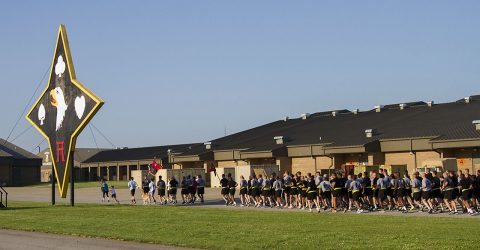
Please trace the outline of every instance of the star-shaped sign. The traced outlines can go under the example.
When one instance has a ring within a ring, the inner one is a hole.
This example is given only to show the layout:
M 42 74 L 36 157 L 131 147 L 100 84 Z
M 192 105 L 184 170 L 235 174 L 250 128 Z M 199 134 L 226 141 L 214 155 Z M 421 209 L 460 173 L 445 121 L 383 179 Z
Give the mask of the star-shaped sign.
M 76 138 L 91 119 L 104 103 L 104 102 L 77 80 L 74 69 L 69 48 L 65 25 L 60 25 L 57 38 L 50 74 L 48 85 L 25 118 L 48 140 L 51 155 L 59 190 L 62 198 L 66 198 L 69 178 L 72 166 L 71 158 L 75 149 Z

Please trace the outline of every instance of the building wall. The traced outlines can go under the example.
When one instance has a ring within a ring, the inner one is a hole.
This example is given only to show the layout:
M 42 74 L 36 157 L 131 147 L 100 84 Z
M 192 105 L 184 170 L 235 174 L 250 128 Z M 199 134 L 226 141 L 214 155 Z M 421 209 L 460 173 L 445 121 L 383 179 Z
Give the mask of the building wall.
M 415 170 L 415 157 L 414 155 L 409 153 L 410 152 L 403 152 L 399 153 L 385 153 L 385 164 L 383 165 L 407 165 L 407 170 L 412 174 Z
M 294 174 L 297 172 L 301 172 L 303 176 L 304 175 L 309 172 L 311 173 L 315 172 L 316 168 L 315 158 L 309 157 L 295 157 L 297 158 L 292 158 L 292 173 Z
M 240 166 L 249 165 L 249 162 L 242 160 L 238 160 L 237 162 L 233 161 L 218 161 L 217 164 L 217 168 L 233 167 Z
M 281 175 L 286 171 L 292 172 L 292 159 L 288 157 L 277 157 L 275 161 L 275 164 L 279 166 L 279 174 Z
M 389 153 L 385 153 L 385 164 L 383 164 L 387 166 L 392 165 L 407 165 L 407 170 L 411 173 L 415 172 L 417 168 L 422 167 L 423 161 L 436 160 L 440 160 L 440 154 L 434 151 L 420 151 L 413 153 L 407 152 Z
M 11 180 L 11 167 L 7 165 L 0 165 L 0 183 L 6 182 L 4 183 L 10 184 Z

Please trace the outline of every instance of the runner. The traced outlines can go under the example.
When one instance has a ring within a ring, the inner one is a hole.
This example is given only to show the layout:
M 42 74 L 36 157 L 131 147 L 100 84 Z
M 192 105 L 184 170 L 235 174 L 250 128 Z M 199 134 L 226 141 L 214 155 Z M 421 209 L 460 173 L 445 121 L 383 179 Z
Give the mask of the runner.
M 350 182 L 349 191 L 351 192 L 352 196 L 352 200 L 357 210 L 357 213 L 362 213 L 363 211 L 360 202 L 359 203 L 360 197 L 360 186 L 359 182 L 356 181 L 357 177 L 358 176 L 353 175 L 349 175 Z
M 323 177 L 323 180 L 320 185 L 321 187 L 321 194 L 323 202 L 324 208 L 324 210 L 326 210 L 331 207 L 331 185 L 327 175 L 326 173 Z
M 263 181 L 262 192 L 262 198 L 263 208 L 265 208 L 267 204 L 267 200 L 270 207 L 273 207 L 273 205 L 270 194 L 271 186 L 270 180 L 268 178 Z
M 377 200 L 379 209 L 383 209 L 384 211 L 384 203 L 387 197 L 387 186 L 389 182 L 385 175 L 383 178 L 381 174 L 379 179 L 378 177 L 377 184 L 377 188 L 379 189 L 378 194 Z
M 374 191 L 372 186 L 372 182 L 367 172 L 364 172 L 363 179 L 363 197 L 369 211 L 373 211 L 374 207 L 373 204 L 373 195 Z
M 435 171 L 432 171 L 432 176 L 431 180 L 432 184 L 432 204 L 434 208 L 434 209 L 438 210 L 438 207 L 439 205 L 442 213 L 444 211 L 442 199 L 441 188 L 440 183 L 441 185 L 441 181 L 438 175 L 437 171 L 433 170 Z
M 116 191 L 115 187 L 112 185 L 110 191 L 112 199 L 113 199 L 118 203 L 116 204 L 120 204 L 120 203 L 117 198 Z
M 450 172 L 445 172 L 444 175 L 443 189 L 444 191 L 444 200 L 446 205 L 450 212 L 450 214 L 458 214 L 457 207 L 455 202 L 455 198 L 456 200 L 454 189 L 455 191 L 456 187 L 453 180 L 454 176 L 454 174 L 451 170 Z
M 196 182 L 197 182 L 197 194 L 200 199 L 200 202 L 203 203 L 204 203 L 205 184 L 205 180 L 203 179 L 201 175 L 198 175 Z
M 419 176 L 419 172 L 415 172 L 411 181 L 411 185 L 413 194 L 413 201 L 419 208 L 420 213 L 423 209 L 423 206 L 421 202 L 422 192 L 422 181 L 420 177 Z M 413 210 L 413 206 L 412 208 L 409 210 Z
M 136 204 L 135 193 L 137 187 L 137 183 L 135 181 L 133 177 L 130 177 L 130 181 L 128 183 L 128 187 L 130 191 L 131 197 L 131 201 L 130 203 L 131 205 Z
M 156 185 L 153 177 L 150 181 L 149 184 L 148 201 L 150 205 L 152 203 L 152 199 L 153 199 L 153 203 L 156 204 L 155 193 L 156 189 Z
M 230 205 L 236 206 L 237 205 L 235 199 L 235 194 L 236 188 L 238 185 L 233 179 L 231 175 L 232 174 L 228 174 L 228 186 L 229 190 L 228 199 L 230 203 Z
M 261 191 L 258 186 L 258 180 L 256 177 L 256 175 L 253 175 L 251 182 L 251 200 L 253 200 L 253 203 L 255 207 L 260 207 L 259 194 Z
M 399 211 L 403 211 L 403 213 L 407 213 L 408 212 L 404 202 L 405 187 L 405 183 L 403 178 L 400 178 L 400 174 L 397 172 L 395 172 L 394 175 L 394 197 L 396 197 L 397 206 Z
M 282 208 L 282 199 L 283 185 L 281 180 L 280 177 L 276 177 L 275 181 L 273 183 L 273 189 L 275 193 L 275 200 L 276 208 Z
M 336 213 L 338 204 L 337 203 L 337 198 L 338 200 L 341 193 L 342 188 L 337 177 L 337 173 L 333 173 L 330 177 L 331 191 L 332 189 L 331 195 L 332 193 L 332 213 Z
M 229 190 L 228 185 L 228 181 L 225 177 L 225 174 L 222 174 L 222 179 L 220 180 L 221 190 L 221 194 L 223 199 L 225 203 L 225 206 L 228 206 L 229 201 L 228 200 L 228 196 Z
M 320 185 L 323 180 L 323 177 L 320 172 L 317 171 L 315 177 L 315 183 L 317 187 L 317 196 L 316 194 L 317 204 L 319 204 L 320 206 L 322 200 L 321 195 L 321 187 Z
M 101 184 L 102 198 L 102 202 L 105 202 L 106 199 L 108 203 L 110 201 L 109 194 L 109 188 L 107 183 L 105 179 L 102 179 Z
M 310 174 L 308 174 L 310 177 L 307 186 L 308 186 L 306 191 L 307 193 L 307 203 L 309 210 L 309 212 L 312 212 L 313 205 L 315 204 L 317 212 L 320 212 L 320 207 L 317 198 L 317 186 L 316 181 Z
M 374 206 L 372 210 L 377 210 L 378 208 L 378 199 L 380 187 L 376 185 L 378 184 L 378 182 L 377 173 L 373 171 L 370 171 L 370 180 L 372 187 L 373 197 L 372 195 L 373 205 Z
M 465 174 L 460 174 L 460 179 L 459 186 L 461 190 L 461 194 L 463 206 L 466 208 L 469 215 L 474 215 L 477 213 L 471 208 L 471 204 L 470 200 L 472 197 L 471 187 L 472 187 L 471 179 L 466 177 Z
M 190 174 L 189 176 L 188 174 L 187 179 L 188 190 L 187 199 L 188 197 L 187 202 L 190 203 L 194 203 L 196 196 L 195 198 L 196 191 L 194 185 L 194 181 Z
M 299 181 L 297 184 L 300 191 L 300 204 L 298 207 L 298 209 L 302 209 L 302 210 L 306 209 L 306 200 L 307 196 L 308 182 L 305 177 L 301 176 L 300 177 Z
M 423 173 L 422 176 L 422 201 L 424 205 L 428 208 L 428 213 L 433 213 L 433 207 L 431 201 L 431 197 L 432 183 L 428 177 L 428 175 L 427 173 Z
M 283 179 L 284 189 L 284 194 L 285 204 L 284 208 L 290 207 L 291 209 L 292 203 L 292 198 L 291 191 L 292 183 L 292 179 L 288 171 L 285 171 Z
M 289 207 L 290 209 L 295 208 L 297 207 L 300 201 L 299 196 L 299 189 L 297 185 L 297 181 L 293 174 L 290 175 L 291 185 L 291 189 L 290 193 L 291 197 L 290 198 L 290 202 L 291 202 Z M 294 202 L 292 201 L 295 200 Z
M 172 204 L 176 204 L 177 203 L 177 199 L 176 197 L 177 193 L 178 181 L 174 178 L 176 177 L 172 176 L 169 182 L 169 189 L 170 201 Z
M 167 202 L 166 198 L 165 200 L 166 189 L 166 185 L 165 181 L 162 180 L 162 176 L 160 174 L 159 178 L 159 182 L 158 180 L 157 185 L 158 191 L 159 201 L 161 205 L 165 205 Z
M 181 190 L 182 204 L 185 204 L 188 199 L 189 193 L 188 188 L 189 184 L 185 176 L 184 175 L 180 184 Z
M 243 175 L 241 175 L 240 178 L 240 184 L 239 182 L 240 190 L 240 195 L 241 207 L 245 206 L 248 202 L 247 191 L 248 193 L 248 183 L 245 179 Z
M 408 170 L 404 172 L 404 177 L 403 179 L 405 187 L 404 197 L 404 201 L 408 202 L 408 203 L 410 206 L 410 211 L 414 209 L 414 206 L 412 198 L 412 193 L 411 180 L 408 174 Z

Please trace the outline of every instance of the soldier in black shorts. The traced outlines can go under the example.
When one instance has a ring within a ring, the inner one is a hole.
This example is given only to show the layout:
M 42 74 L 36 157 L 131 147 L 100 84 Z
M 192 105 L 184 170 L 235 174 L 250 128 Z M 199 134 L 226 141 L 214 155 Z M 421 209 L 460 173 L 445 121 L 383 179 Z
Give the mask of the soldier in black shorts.
M 332 212 L 335 213 L 337 212 L 337 202 L 341 194 L 342 187 L 340 186 L 341 184 L 338 179 L 336 173 L 334 173 L 330 176 L 330 180 L 332 199 Z
M 237 185 L 238 185 L 235 180 L 234 181 L 232 177 L 229 173 L 228 180 L 228 187 L 229 191 L 228 196 L 229 203 L 234 206 L 236 206 L 235 195 Z
M 310 178 L 309 182 L 307 184 L 307 191 L 306 189 L 307 195 L 307 204 L 309 208 L 309 211 L 312 212 L 313 203 L 314 205 L 315 203 L 317 212 L 320 212 L 320 207 L 316 198 L 317 196 L 317 186 L 315 182 L 314 178 Z
M 177 189 L 178 183 L 175 178 L 176 177 L 172 176 L 169 182 L 169 189 L 170 201 L 172 204 L 176 204 L 177 202 L 176 196 L 177 194 Z
M 160 204 L 166 204 L 167 202 L 166 198 L 165 200 L 166 189 L 166 185 L 165 181 L 162 180 L 162 176 L 160 174 L 159 178 L 159 182 L 158 180 L 157 185 L 159 200 Z
M 293 174 L 291 174 L 291 194 L 292 198 L 291 199 L 292 202 L 294 197 L 295 201 L 291 203 L 289 208 L 297 208 L 295 207 L 299 206 L 299 189 L 297 185 L 297 181 Z
M 471 203 L 470 199 L 472 198 L 471 186 L 472 187 L 471 179 L 466 177 L 464 174 L 461 174 L 460 177 L 459 187 L 461 188 L 461 192 L 462 202 L 464 206 L 467 210 L 469 215 L 474 215 L 476 214 L 471 207 Z
M 450 214 L 458 214 L 457 208 L 456 206 L 455 199 L 456 199 L 454 190 L 457 189 L 455 185 L 453 180 L 454 174 L 451 170 L 450 172 L 445 172 L 444 175 L 443 189 L 444 193 L 444 199 L 445 203 L 449 209 L 450 210 Z
M 228 185 L 228 181 L 225 177 L 225 174 L 222 174 L 222 179 L 220 181 L 221 188 L 221 192 L 222 198 L 223 198 L 225 202 L 225 206 L 228 206 L 229 201 L 228 197 L 229 191 Z

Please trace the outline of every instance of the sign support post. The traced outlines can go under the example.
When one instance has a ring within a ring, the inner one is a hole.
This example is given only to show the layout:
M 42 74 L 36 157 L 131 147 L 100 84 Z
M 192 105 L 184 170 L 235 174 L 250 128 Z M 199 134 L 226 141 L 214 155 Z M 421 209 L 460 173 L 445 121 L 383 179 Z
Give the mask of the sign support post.
M 52 164 L 51 181 L 51 193 L 52 191 L 51 196 L 52 194 L 51 201 L 52 205 L 55 205 L 55 176 L 54 174 L 55 172 L 53 164 Z
M 74 205 L 74 192 L 75 194 L 74 187 L 75 176 L 74 163 L 74 151 L 72 151 L 71 154 L 71 163 L 70 172 L 71 170 L 70 177 L 70 186 L 71 184 L 70 191 L 70 201 L 72 208 Z

